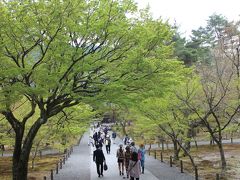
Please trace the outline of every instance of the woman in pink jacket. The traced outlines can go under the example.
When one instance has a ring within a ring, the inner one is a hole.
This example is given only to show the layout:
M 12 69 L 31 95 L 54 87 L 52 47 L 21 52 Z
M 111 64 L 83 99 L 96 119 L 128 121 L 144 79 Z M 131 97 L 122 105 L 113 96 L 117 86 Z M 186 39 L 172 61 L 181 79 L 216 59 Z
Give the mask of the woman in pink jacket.
M 138 153 L 136 152 L 132 152 L 132 157 L 130 161 L 129 160 L 128 175 L 130 176 L 130 180 L 134 180 L 136 177 L 136 180 L 139 180 L 140 179 L 141 169 L 141 164 L 139 159 L 138 161 Z

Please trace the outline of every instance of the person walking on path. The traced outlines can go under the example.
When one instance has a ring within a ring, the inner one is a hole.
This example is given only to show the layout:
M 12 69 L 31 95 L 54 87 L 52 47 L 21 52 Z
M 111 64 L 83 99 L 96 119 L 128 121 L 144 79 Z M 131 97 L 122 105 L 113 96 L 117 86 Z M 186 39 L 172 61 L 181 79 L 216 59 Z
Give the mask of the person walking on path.
M 126 146 L 125 150 L 126 149 L 124 157 L 125 157 L 125 162 L 124 163 L 126 171 L 127 172 L 128 172 L 129 163 L 130 159 L 131 159 L 131 155 L 130 148 L 129 146 Z M 128 173 L 127 174 L 127 178 L 129 178 L 129 177 Z
M 144 169 L 145 155 L 146 151 L 144 146 L 145 145 L 141 144 L 139 149 L 138 150 L 138 158 L 140 161 L 141 162 L 142 174 L 144 174 Z
M 121 144 L 120 143 L 119 148 L 117 151 L 117 156 L 116 154 L 118 163 L 119 171 L 119 175 L 121 175 L 119 176 L 124 175 L 124 154 L 123 145 Z
M 110 154 L 111 140 L 109 135 L 107 135 L 106 138 L 105 142 L 107 154 Z
M 136 180 L 139 180 L 140 178 L 141 171 L 141 167 L 140 160 L 138 160 L 138 153 L 134 152 L 132 153 L 132 157 L 130 161 L 129 162 L 129 171 L 127 172 L 130 176 L 130 180 L 134 180 L 136 177 Z
M 126 135 L 124 139 L 124 145 L 128 145 L 127 144 L 129 140 L 129 138 L 127 134 Z
M 115 130 L 113 133 L 112 131 L 112 135 L 113 145 L 115 143 L 116 135 L 117 137 Z
M 92 147 L 94 147 L 94 143 L 95 145 L 94 140 L 92 136 L 89 136 L 88 146 L 92 145 Z
M 138 151 L 136 147 L 135 146 L 135 142 L 133 142 L 135 141 L 131 142 L 131 146 L 130 149 L 131 153 L 135 152 L 138 153 Z
M 98 133 L 96 132 L 94 132 L 93 137 L 95 146 L 96 145 L 98 144 Z
M 103 177 L 103 164 L 105 161 L 105 157 L 103 152 L 99 147 L 99 145 L 96 145 L 96 149 L 93 154 L 93 160 L 96 164 L 97 171 L 98 175 L 99 178 L 101 174 Z

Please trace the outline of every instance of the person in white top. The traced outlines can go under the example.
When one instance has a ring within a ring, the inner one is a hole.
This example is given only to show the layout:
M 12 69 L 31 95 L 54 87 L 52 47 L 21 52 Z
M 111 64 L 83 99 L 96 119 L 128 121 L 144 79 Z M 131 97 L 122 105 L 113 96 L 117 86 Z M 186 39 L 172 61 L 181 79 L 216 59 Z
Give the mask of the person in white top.
M 131 153 L 136 152 L 137 154 L 138 151 L 136 147 L 135 146 L 135 142 L 131 142 L 131 144 L 130 149 Z

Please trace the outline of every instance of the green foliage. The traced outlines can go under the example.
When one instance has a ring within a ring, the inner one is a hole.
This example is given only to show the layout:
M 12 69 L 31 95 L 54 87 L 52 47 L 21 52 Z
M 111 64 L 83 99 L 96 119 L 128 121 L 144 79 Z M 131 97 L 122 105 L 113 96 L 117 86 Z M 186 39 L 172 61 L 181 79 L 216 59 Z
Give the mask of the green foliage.
M 121 107 L 120 112 L 127 111 L 143 100 L 156 94 L 161 96 L 182 78 L 181 74 L 185 71 L 180 63 L 170 58 L 173 51 L 173 46 L 171 42 L 173 32 L 169 24 L 159 19 L 154 21 L 147 9 L 138 11 L 135 3 L 131 0 L 117 1 L 101 0 L 83 1 L 79 0 L 55 1 L 6 1 L 0 3 L 0 38 L 0 66 L 3 67 L 0 73 L 0 112 L 5 118 L 3 122 L 8 122 L 8 127 L 12 128 L 11 135 L 15 134 L 15 153 L 13 161 L 16 171 L 13 176 L 20 173 L 25 173 L 27 162 L 21 161 L 21 159 L 27 160 L 32 146 L 42 148 L 49 142 L 54 148 L 64 149 L 85 130 L 97 112 L 102 112 L 106 105 L 110 103 L 117 107 Z M 15 107 L 23 102 L 27 102 L 16 111 Z M 174 72 L 179 68 L 179 73 Z M 179 79 L 175 77 L 180 75 Z M 21 174 L 23 179 L 25 175 Z

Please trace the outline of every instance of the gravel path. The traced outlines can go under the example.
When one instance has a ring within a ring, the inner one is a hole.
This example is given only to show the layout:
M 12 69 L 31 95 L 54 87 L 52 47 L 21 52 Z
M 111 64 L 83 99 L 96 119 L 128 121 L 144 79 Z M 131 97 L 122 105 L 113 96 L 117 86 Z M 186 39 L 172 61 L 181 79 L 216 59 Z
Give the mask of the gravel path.
M 85 133 L 83 137 L 79 146 L 74 147 L 73 153 L 63 166 L 63 170 L 62 168 L 57 175 L 54 175 L 54 180 L 97 180 L 101 179 L 108 180 L 121 180 L 126 176 L 119 176 L 118 168 L 117 164 L 116 153 L 118 145 L 123 142 L 119 139 L 116 139 L 115 143 L 112 144 L 111 149 L 111 153 L 107 155 L 106 150 L 104 145 L 103 150 L 105 155 L 107 164 L 109 169 L 103 173 L 105 177 L 98 178 L 96 170 L 96 166 L 92 159 L 92 152 L 96 149 L 87 145 L 88 141 L 89 133 Z M 194 178 L 188 174 L 182 173 L 175 167 L 170 168 L 168 164 L 162 163 L 158 160 L 157 160 L 150 156 L 146 155 L 145 173 L 141 175 L 140 179 L 143 180 L 194 180 Z

